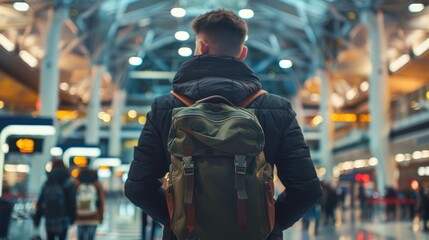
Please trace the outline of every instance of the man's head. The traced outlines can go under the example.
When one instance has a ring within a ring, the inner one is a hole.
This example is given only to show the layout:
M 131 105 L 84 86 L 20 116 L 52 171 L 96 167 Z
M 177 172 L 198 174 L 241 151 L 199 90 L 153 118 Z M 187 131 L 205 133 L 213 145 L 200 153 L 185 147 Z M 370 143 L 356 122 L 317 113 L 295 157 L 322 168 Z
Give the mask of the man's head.
M 196 34 L 196 44 L 195 55 L 222 55 L 238 57 L 243 60 L 247 54 L 247 47 L 243 45 L 247 34 L 247 26 L 245 21 L 231 11 L 222 9 L 217 10 L 211 11 L 199 16 L 193 20 L 192 25 L 193 30 Z

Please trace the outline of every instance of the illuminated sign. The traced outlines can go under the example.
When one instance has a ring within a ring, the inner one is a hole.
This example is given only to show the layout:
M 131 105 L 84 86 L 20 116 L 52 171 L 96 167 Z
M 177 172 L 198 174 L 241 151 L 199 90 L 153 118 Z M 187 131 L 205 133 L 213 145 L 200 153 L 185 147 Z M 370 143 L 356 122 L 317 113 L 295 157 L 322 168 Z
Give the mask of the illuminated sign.
M 101 152 L 99 148 L 97 147 L 73 147 L 66 149 L 63 154 L 63 161 L 65 165 L 65 166 L 69 167 L 70 165 L 70 159 L 74 156 L 94 157 L 96 157 L 100 156 Z
M 359 114 L 359 115 L 352 113 L 335 113 L 331 115 L 331 120 L 334 122 L 358 122 L 356 121 L 363 122 L 370 122 L 371 120 L 371 115 L 369 114 Z
M 26 138 L 22 138 L 16 141 L 16 145 L 21 153 L 30 153 L 34 152 L 34 141 L 35 140 Z
M 80 156 L 76 156 L 74 157 L 73 157 L 72 161 L 75 166 L 80 167 L 86 167 L 88 166 L 88 162 L 89 162 L 87 157 Z
M 370 174 L 364 173 L 366 174 L 357 173 L 355 176 L 355 180 L 359 182 L 367 183 L 370 182 L 371 179 Z
M 348 113 L 335 113 L 331 115 L 331 120 L 335 122 L 356 122 L 357 118 L 356 114 Z
M 18 137 L 10 137 L 7 139 L 7 143 L 9 147 L 9 153 L 19 153 L 24 154 L 41 153 L 43 149 L 43 139 L 38 138 Z

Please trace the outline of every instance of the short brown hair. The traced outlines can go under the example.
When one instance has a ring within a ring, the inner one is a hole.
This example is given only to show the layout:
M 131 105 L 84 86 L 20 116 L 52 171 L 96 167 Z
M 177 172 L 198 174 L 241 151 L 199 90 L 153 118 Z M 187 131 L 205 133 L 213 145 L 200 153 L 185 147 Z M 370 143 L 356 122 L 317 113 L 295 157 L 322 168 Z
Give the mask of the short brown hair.
M 245 40 L 247 33 L 247 26 L 245 21 L 238 16 L 233 12 L 229 10 L 221 9 L 211 11 L 199 16 L 193 20 L 192 25 L 193 31 L 197 34 L 201 33 L 205 35 L 212 41 L 211 43 L 216 45 L 217 51 L 219 54 L 230 55 L 236 55 L 241 51 L 241 47 Z

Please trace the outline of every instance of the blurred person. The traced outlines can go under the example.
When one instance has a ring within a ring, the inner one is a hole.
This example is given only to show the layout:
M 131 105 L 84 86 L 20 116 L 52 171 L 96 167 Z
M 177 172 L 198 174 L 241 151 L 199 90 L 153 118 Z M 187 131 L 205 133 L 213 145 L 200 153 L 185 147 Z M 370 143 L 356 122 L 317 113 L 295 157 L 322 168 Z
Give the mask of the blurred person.
M 160 224 L 155 220 L 150 218 L 150 216 L 146 214 L 146 213 L 142 211 L 142 240 L 155 240 L 156 236 L 157 230 L 162 228 L 161 227 Z M 147 236 L 146 228 L 148 227 L 149 219 L 151 219 L 150 232 L 150 237 Z
M 193 22 L 193 29 L 196 34 L 195 56 L 182 64 L 173 80 L 173 90 L 177 93 L 195 101 L 214 95 L 218 95 L 237 105 L 261 90 L 261 83 L 253 71 L 243 62 L 247 54 L 247 48 L 244 44 L 244 40 L 247 34 L 247 24 L 230 10 L 219 9 L 204 14 L 196 18 Z M 267 239 L 282 239 L 282 231 L 290 227 L 303 216 L 306 211 L 318 201 L 322 194 L 321 187 L 307 146 L 290 102 L 284 98 L 271 94 L 264 94 L 253 101 L 249 106 L 253 108 L 265 135 L 265 144 L 264 149 L 265 159 L 271 166 L 276 165 L 279 178 L 286 189 L 280 194 L 275 202 L 275 216 L 274 229 Z M 174 235 L 170 230 L 170 218 L 164 191 L 159 180 L 168 172 L 171 161 L 170 154 L 167 149 L 167 141 L 171 124 L 172 109 L 186 106 L 170 94 L 165 94 L 155 99 L 150 111 L 147 116 L 147 121 L 141 133 L 138 143 L 134 150 L 134 158 L 131 164 L 128 178 L 125 185 L 125 194 L 134 203 L 156 220 L 164 225 L 164 239 L 175 239 Z
M 326 225 L 330 224 L 330 220 L 332 220 L 332 224 L 335 225 L 336 221 L 335 212 L 338 202 L 338 196 L 335 190 L 329 182 L 325 182 L 324 195 L 324 221 L 325 225 Z
M 406 219 L 408 215 L 408 206 L 406 192 L 404 191 L 398 191 L 397 196 L 397 197 L 399 204 L 401 212 L 401 216 L 400 214 L 401 219 Z
M 425 231 L 429 231 L 429 226 L 428 228 L 427 222 L 429 219 L 429 187 L 427 186 L 426 186 L 420 190 L 420 206 L 422 218 L 423 226 L 423 230 Z
M 358 196 L 360 207 L 361 215 L 361 219 L 366 219 L 370 217 L 368 206 L 368 197 L 365 189 L 363 183 L 359 183 L 358 192 Z
M 417 206 L 418 194 L 414 189 L 410 189 L 407 193 L 408 209 L 409 215 L 409 219 L 412 220 L 414 219 Z
M 11 217 L 14 205 L 10 198 L 11 198 L 10 189 L 7 181 L 3 179 L 2 186 L 2 195 L 0 198 L 0 240 L 7 239 L 10 224 L 11 220 Z
M 314 221 L 314 235 L 316 235 L 318 234 L 320 219 L 321 205 L 321 201 L 318 201 L 315 205 L 310 208 L 304 215 L 302 219 L 303 226 L 303 230 L 308 231 L 311 221 Z
M 103 189 L 98 179 L 97 170 L 86 168 L 82 168 L 79 172 L 77 179 L 76 190 L 77 212 L 76 225 L 77 223 L 77 234 L 79 240 L 91 240 L 95 239 L 96 231 L 98 225 L 102 224 L 104 213 L 105 197 Z
M 392 221 L 396 219 L 396 201 L 397 195 L 396 191 L 393 187 L 389 186 L 387 187 L 386 188 L 386 192 L 384 197 L 386 204 L 385 210 L 386 212 L 386 220 L 388 221 Z
M 68 227 L 73 224 L 76 218 L 76 208 L 75 185 L 68 170 L 61 159 L 54 159 L 52 162 L 52 166 L 51 170 L 47 172 L 47 180 L 43 185 L 36 206 L 36 212 L 33 219 L 35 227 L 38 229 L 42 215 L 45 219 L 45 227 L 47 234 L 47 239 L 50 240 L 56 240 L 54 239 L 62 240 L 66 239 Z
M 347 192 L 347 188 L 343 187 L 339 187 L 338 189 L 339 193 L 338 196 L 339 194 L 339 199 L 338 199 L 341 206 L 341 208 L 343 212 L 343 214 L 346 209 L 346 200 Z

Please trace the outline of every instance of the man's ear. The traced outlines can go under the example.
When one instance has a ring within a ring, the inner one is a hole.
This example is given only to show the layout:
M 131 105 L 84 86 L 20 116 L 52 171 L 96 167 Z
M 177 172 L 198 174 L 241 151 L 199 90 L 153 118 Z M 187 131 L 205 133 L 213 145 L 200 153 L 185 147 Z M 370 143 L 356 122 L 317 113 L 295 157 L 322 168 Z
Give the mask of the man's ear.
M 199 44 L 199 55 L 205 55 L 209 53 L 209 46 L 204 40 L 200 39 L 198 40 Z
M 241 52 L 239 56 L 239 59 L 243 61 L 246 57 L 248 52 L 248 50 L 247 46 L 243 46 Z

